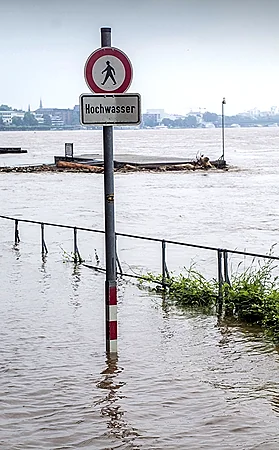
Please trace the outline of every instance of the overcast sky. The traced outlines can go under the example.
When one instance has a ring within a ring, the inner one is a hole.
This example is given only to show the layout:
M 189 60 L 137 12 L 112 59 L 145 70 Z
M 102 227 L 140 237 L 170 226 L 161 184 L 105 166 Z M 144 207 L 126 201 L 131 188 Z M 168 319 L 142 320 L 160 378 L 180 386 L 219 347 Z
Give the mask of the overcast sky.
M 163 108 L 170 113 L 184 113 L 192 109 L 202 108 L 219 113 L 223 96 L 227 98 L 226 113 L 231 114 L 258 106 L 262 110 L 279 104 L 279 0 L 12 0 L 8 1 L 0 0 L 0 51 L 1 59 L 0 82 L 0 102 L 18 108 L 27 109 L 29 102 L 32 109 L 37 109 L 41 97 L 45 107 L 72 107 L 79 102 L 79 94 L 89 92 L 84 79 L 84 65 L 88 56 L 100 45 L 100 27 L 112 27 L 112 45 L 121 49 L 128 55 L 133 65 L 134 77 L 129 92 L 139 92 L 142 96 L 143 108 Z

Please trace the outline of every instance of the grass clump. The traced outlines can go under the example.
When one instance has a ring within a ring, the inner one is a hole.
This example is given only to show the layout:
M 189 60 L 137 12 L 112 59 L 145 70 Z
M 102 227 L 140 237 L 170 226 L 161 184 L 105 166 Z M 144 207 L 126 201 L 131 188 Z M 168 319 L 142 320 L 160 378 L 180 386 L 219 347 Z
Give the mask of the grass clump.
M 240 274 L 231 275 L 231 285 L 227 284 L 223 286 L 225 310 L 227 314 L 231 314 L 245 322 L 259 325 L 271 331 L 279 336 L 279 296 L 278 277 L 273 278 L 272 271 L 274 268 L 271 260 L 256 268 L 252 266 Z
M 177 276 L 171 276 L 165 279 L 165 287 L 168 298 L 174 302 L 177 306 L 186 307 L 194 307 L 211 308 L 215 306 L 218 290 L 216 282 L 206 280 L 205 277 L 191 267 L 188 269 L 184 268 L 184 273 L 182 273 Z M 155 276 L 149 273 L 144 277 L 144 281 L 146 281 L 157 284 L 157 287 L 150 289 L 158 291 L 162 289 L 163 280 L 161 275 Z M 158 284 L 160 287 L 158 290 Z
M 270 260 L 256 267 L 252 265 L 247 269 L 241 273 L 232 274 L 230 283 L 223 284 L 221 291 L 222 296 L 223 312 L 227 317 L 232 316 L 246 323 L 259 325 L 270 334 L 278 341 L 279 339 L 279 294 L 278 277 L 273 277 L 273 270 L 272 261 Z M 177 276 L 171 276 L 165 280 L 165 292 L 167 297 L 176 306 L 188 308 L 198 308 L 215 309 L 220 311 L 217 307 L 219 304 L 219 287 L 216 280 L 208 280 L 192 267 Z M 162 291 L 163 280 L 161 275 L 156 276 L 150 273 L 143 277 L 142 285 L 145 282 L 151 283 L 150 289 L 154 291 Z

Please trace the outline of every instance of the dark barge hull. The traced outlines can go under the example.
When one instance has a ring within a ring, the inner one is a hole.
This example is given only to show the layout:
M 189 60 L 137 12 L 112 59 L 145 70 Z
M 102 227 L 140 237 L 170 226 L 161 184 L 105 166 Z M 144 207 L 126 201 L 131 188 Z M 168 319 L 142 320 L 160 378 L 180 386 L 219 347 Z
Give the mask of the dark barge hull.
M 22 149 L 18 147 L 0 147 L 0 154 L 12 154 L 27 153 L 27 150 Z

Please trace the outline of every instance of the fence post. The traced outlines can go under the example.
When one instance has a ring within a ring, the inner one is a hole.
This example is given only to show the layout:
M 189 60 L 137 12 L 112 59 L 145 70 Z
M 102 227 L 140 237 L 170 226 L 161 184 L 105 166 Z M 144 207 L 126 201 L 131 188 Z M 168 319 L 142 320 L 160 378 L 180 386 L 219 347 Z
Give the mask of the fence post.
M 228 252 L 227 250 L 223 250 L 224 264 L 224 274 L 225 286 L 223 294 L 225 301 L 225 309 L 224 314 L 227 316 L 232 316 L 233 314 L 233 308 L 231 304 L 228 300 L 229 285 L 230 286 L 231 285 L 229 277 L 228 264 Z
M 165 240 L 162 240 L 162 287 L 164 291 L 166 288 L 166 244 Z
M 115 250 L 116 257 L 116 261 L 119 272 L 122 277 L 123 272 L 120 261 L 118 256 L 117 247 L 117 235 L 115 236 L 116 248 L 116 252 Z M 116 274 L 117 276 L 117 271 Z
M 17 245 L 20 241 L 19 234 L 18 225 L 18 221 L 19 220 L 15 219 L 15 245 Z
M 224 279 L 223 281 L 222 266 L 222 259 L 223 253 L 222 249 L 218 249 L 217 253 L 218 265 L 218 289 L 219 287 L 218 294 L 218 314 L 221 314 L 223 301 L 223 294 L 222 290 Z
M 79 262 L 80 264 L 82 261 L 82 259 L 79 252 L 77 242 L 77 229 L 78 228 L 74 227 L 74 262 L 77 263 Z
M 78 229 L 74 228 L 74 262 L 77 263 L 77 230 Z
M 43 256 L 48 253 L 48 251 L 45 243 L 44 234 L 44 225 L 45 224 L 41 223 L 41 250 L 42 256 Z
M 224 277 L 225 283 L 229 284 L 230 285 L 229 273 L 228 268 L 228 251 L 226 250 L 223 251 L 224 265 Z

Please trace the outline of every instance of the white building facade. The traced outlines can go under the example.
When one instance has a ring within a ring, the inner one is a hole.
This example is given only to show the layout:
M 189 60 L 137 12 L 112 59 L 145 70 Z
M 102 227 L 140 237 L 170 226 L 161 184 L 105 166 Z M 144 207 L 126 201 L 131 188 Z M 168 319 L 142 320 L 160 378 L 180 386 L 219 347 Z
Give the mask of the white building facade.
M 18 111 L 11 110 L 7 111 L 0 111 L 0 118 L 2 118 L 3 122 L 3 123 L 7 125 L 12 124 L 12 120 L 15 116 L 16 117 L 23 119 L 24 117 L 25 112 L 21 111 Z

